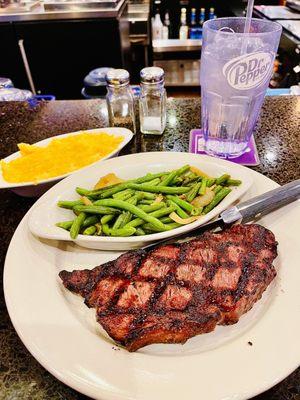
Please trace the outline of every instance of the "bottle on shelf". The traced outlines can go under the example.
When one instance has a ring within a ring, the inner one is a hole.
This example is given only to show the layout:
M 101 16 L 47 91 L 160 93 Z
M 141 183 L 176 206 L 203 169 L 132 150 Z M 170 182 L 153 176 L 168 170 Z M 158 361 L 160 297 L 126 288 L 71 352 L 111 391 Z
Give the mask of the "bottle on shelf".
M 210 8 L 209 11 L 209 20 L 215 19 L 215 9 L 214 8 Z
M 181 19 L 180 17 L 181 23 L 179 31 L 179 39 L 183 40 L 188 39 L 188 35 L 189 29 L 187 25 L 187 19 L 186 12 L 186 8 L 182 8 L 181 11 Z
M 190 30 L 190 39 L 198 39 L 199 33 L 199 27 L 197 26 L 196 17 L 196 9 L 192 7 L 191 12 Z
M 153 40 L 158 39 L 162 39 L 163 37 L 163 26 L 160 15 L 159 10 L 157 8 L 155 16 L 152 22 L 152 38 Z
M 164 21 L 162 33 L 162 38 L 165 39 L 169 39 L 170 31 L 169 33 L 170 27 L 170 20 L 169 13 L 170 12 L 166 11 Z
M 199 39 L 203 39 L 202 38 L 203 25 L 205 21 L 205 8 L 201 8 L 200 10 L 199 19 L 199 24 L 200 30 L 199 35 Z

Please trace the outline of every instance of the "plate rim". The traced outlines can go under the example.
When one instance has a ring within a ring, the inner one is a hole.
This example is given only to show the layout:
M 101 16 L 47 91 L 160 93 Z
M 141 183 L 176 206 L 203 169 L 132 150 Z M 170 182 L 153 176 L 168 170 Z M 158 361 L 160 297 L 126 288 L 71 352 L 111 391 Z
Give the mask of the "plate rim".
M 32 355 L 37 359 L 39 363 L 58 379 L 67 385 L 73 388 L 79 392 L 94 398 L 95 391 L 91 391 L 91 386 L 87 385 L 83 385 L 85 388 L 83 389 L 82 384 L 80 385 L 76 379 L 71 383 L 69 379 L 68 379 L 56 369 L 53 367 L 48 365 L 44 359 L 40 357 L 40 353 L 30 344 L 28 345 L 26 338 L 25 339 L 18 325 L 11 314 L 12 309 L 5 289 L 8 271 L 8 259 L 12 250 L 12 245 L 14 237 L 18 234 L 21 229 L 26 228 L 26 218 L 28 218 L 28 214 L 26 213 L 17 228 L 10 243 L 5 260 L 4 273 L 4 281 L 3 279 L 5 300 L 7 305 L 8 312 L 14 327 L 23 343 Z M 291 364 L 289 368 L 285 368 L 285 372 L 279 375 L 268 384 L 263 384 L 256 389 L 251 391 L 251 396 L 254 396 L 272 387 L 287 376 L 299 366 L 297 362 L 295 366 Z M 109 395 L 109 393 L 101 390 L 103 388 L 98 388 L 99 392 L 105 396 L 105 399 L 117 400 L 115 399 L 135 399 L 131 395 L 130 397 L 120 396 L 116 394 Z M 276 182 L 255 171 L 252 170 L 252 173 L 261 175 L 275 186 L 279 186 Z M 235 400 L 250 398 L 239 395 L 241 396 L 234 397 Z M 249 395 L 248 391 L 246 394 Z
M 79 169 L 54 177 L 49 178 L 36 182 L 29 181 L 25 182 L 16 183 L 12 182 L 8 182 L 4 179 L 1 167 L 0 168 L 0 189 L 9 189 L 31 187 L 36 187 L 53 182 L 59 181 L 75 173 L 79 172 L 83 170 L 99 163 L 115 156 L 119 152 L 128 144 L 134 135 L 132 131 L 126 128 L 112 127 L 107 127 L 103 128 L 84 129 L 77 131 L 60 134 L 40 140 L 40 141 L 30 144 L 33 145 L 43 145 L 39 147 L 45 147 L 52 139 L 61 138 L 69 136 L 74 136 L 78 135 L 82 133 L 94 134 L 109 131 L 111 131 L 107 133 L 117 136 L 124 136 L 124 140 L 120 143 L 116 149 L 107 155 L 100 159 Z M 17 151 L 2 159 L 3 161 L 8 162 L 13 160 L 20 156 L 20 151 Z M 124 131 L 124 134 L 121 133 Z

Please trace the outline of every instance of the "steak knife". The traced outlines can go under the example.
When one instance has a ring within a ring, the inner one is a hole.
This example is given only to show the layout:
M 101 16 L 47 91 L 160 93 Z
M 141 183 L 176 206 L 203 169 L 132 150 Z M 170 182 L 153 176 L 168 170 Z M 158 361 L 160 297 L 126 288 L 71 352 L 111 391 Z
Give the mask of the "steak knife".
M 155 246 L 165 243 L 173 243 L 180 239 L 180 240 L 188 237 L 193 237 L 209 230 L 213 230 L 217 228 L 223 229 L 224 227 L 229 226 L 236 222 L 245 223 L 256 220 L 267 214 L 288 204 L 300 198 L 300 178 L 287 184 L 245 201 L 222 212 L 218 218 L 201 226 L 186 232 L 172 236 L 171 238 L 159 240 L 152 244 L 144 247 L 148 249 Z

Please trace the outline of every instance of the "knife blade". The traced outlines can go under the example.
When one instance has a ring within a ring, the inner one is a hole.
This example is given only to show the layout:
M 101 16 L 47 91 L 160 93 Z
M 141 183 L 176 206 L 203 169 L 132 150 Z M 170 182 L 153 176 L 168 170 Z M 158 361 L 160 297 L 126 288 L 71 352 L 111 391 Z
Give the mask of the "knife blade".
M 236 222 L 241 222 L 246 223 L 255 220 L 257 220 L 263 216 L 290 203 L 295 201 L 300 198 L 300 179 L 299 179 L 282 186 L 245 201 L 222 212 L 218 218 L 191 230 L 190 231 L 174 235 L 170 238 L 160 240 L 142 248 L 145 249 L 149 249 L 158 245 L 177 242 L 176 241 L 197 236 L 207 231 L 215 230 L 217 228 L 222 229 L 227 226 L 229 226 Z

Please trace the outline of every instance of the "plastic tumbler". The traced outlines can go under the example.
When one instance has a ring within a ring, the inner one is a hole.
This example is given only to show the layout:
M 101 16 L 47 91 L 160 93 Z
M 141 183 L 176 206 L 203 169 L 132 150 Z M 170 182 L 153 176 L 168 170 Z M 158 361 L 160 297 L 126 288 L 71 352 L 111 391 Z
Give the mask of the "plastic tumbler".
M 203 37 L 200 80 L 201 86 L 202 126 L 205 143 L 205 149 L 208 154 L 224 157 L 236 157 L 242 154 L 246 149 L 260 112 L 266 90 L 273 72 L 273 65 L 278 47 L 282 29 L 280 25 L 274 22 L 258 19 L 252 19 L 249 33 L 244 33 L 246 18 L 220 18 L 204 22 L 203 28 Z

